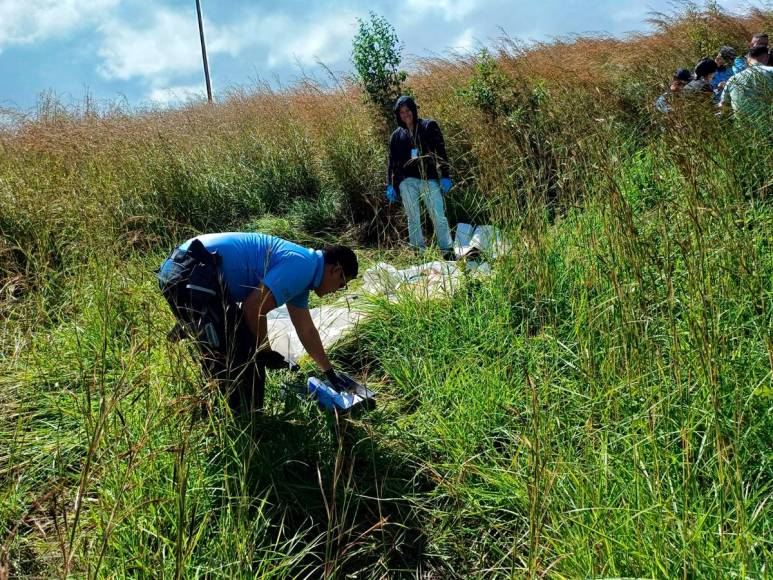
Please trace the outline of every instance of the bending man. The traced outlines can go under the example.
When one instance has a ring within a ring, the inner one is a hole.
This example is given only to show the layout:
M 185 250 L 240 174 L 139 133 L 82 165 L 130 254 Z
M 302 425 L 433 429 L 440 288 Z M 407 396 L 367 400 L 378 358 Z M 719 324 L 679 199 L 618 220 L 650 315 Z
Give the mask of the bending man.
M 308 249 L 277 237 L 256 233 L 212 233 L 190 239 L 174 250 L 157 273 L 160 288 L 185 335 L 195 339 L 202 355 L 202 367 L 207 375 L 220 381 L 228 389 L 231 408 L 246 404 L 253 410 L 263 405 L 266 368 L 280 368 L 289 366 L 281 355 L 270 349 L 267 339 L 267 313 L 285 303 L 292 322 L 304 347 L 335 388 L 344 387 L 331 365 L 308 309 L 310 290 L 321 296 L 336 292 L 357 276 L 358 264 L 354 251 L 344 246 L 329 246 L 321 250 Z
M 421 251 L 426 247 L 421 224 L 420 198 L 424 202 L 433 223 L 439 246 L 446 259 L 453 259 L 452 241 L 445 212 L 443 196 L 452 187 L 443 136 L 436 120 L 418 118 L 416 103 L 410 96 L 400 96 L 394 107 L 395 116 L 399 127 L 392 133 L 389 144 L 389 156 L 387 176 L 387 199 L 391 202 L 395 201 L 399 192 L 407 215 L 410 244 Z

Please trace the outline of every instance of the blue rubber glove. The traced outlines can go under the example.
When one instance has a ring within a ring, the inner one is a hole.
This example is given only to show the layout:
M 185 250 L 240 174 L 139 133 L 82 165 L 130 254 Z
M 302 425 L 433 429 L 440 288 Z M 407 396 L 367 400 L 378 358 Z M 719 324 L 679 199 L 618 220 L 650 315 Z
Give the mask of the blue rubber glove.
M 389 203 L 393 203 L 397 201 L 397 195 L 393 185 L 389 184 L 387 187 L 386 192 L 386 197 L 389 202 Z
M 441 186 L 443 193 L 447 193 L 451 188 L 452 186 L 452 182 L 450 178 L 444 177 L 440 179 Z

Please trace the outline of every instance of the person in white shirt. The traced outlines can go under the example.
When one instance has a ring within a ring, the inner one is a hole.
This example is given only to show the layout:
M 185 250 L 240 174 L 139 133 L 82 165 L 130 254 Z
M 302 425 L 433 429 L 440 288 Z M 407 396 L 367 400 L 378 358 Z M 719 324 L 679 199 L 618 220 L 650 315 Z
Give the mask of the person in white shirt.
M 773 67 L 768 66 L 769 54 L 766 46 L 758 46 L 749 50 L 747 57 L 749 65 L 747 69 L 735 75 L 728 80 L 723 93 L 721 104 L 725 111 L 731 106 L 735 118 L 740 122 L 746 123 L 766 134 L 773 136 Z

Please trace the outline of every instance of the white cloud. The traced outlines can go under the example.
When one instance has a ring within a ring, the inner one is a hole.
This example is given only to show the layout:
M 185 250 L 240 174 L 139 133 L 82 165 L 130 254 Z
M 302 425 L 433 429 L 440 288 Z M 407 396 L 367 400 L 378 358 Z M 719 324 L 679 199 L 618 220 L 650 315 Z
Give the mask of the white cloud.
M 607 12 L 612 20 L 617 23 L 625 23 L 630 22 L 633 24 L 638 24 L 642 22 L 648 17 L 652 10 L 647 5 L 639 5 L 633 4 L 618 8 L 616 7 Z
M 95 22 L 103 17 L 121 1 L 119 0 L 0 0 L 0 50 L 4 45 L 15 44 L 26 44 L 52 37 L 61 36 Z
M 102 61 L 98 70 L 105 78 L 127 80 L 136 77 L 147 77 L 164 80 L 168 77 L 188 74 L 201 67 L 201 59 L 198 27 L 195 14 L 176 12 L 162 7 L 151 12 L 149 25 L 142 27 L 139 22 L 131 25 L 115 18 L 107 19 L 100 28 L 104 38 L 98 53 Z
M 183 12 L 157 7 L 149 14 L 149 24 L 143 27 L 138 23 L 130 25 L 116 19 L 109 19 L 102 25 L 103 41 L 98 53 L 102 60 L 98 70 L 105 78 L 127 80 L 142 76 L 151 86 L 162 87 L 171 79 L 182 78 L 201 69 L 201 53 L 196 16 L 192 11 Z M 315 19 L 312 14 L 302 18 L 292 18 L 284 14 L 264 14 L 247 18 L 235 25 L 219 25 L 205 20 L 204 25 L 208 54 L 242 55 L 248 50 L 259 50 L 266 66 L 273 68 L 297 62 L 304 65 L 314 64 L 317 59 L 327 62 L 337 61 L 347 54 L 355 26 L 355 16 L 330 15 Z
M 431 13 L 437 13 L 446 21 L 458 21 L 463 19 L 469 15 L 478 8 L 481 0 L 407 0 L 406 7 L 401 12 L 411 15 L 411 19 L 423 17 Z
M 319 60 L 328 63 L 338 61 L 345 57 L 350 49 L 352 38 L 356 29 L 355 16 L 346 14 L 344 15 L 330 15 L 320 18 L 311 18 L 305 22 L 299 22 L 283 16 L 265 18 L 259 27 L 259 32 L 253 32 L 259 39 L 260 44 L 268 49 L 267 64 L 271 68 L 296 62 L 305 65 L 311 65 Z
M 193 85 L 181 85 L 164 88 L 155 88 L 151 90 L 147 97 L 149 100 L 161 105 L 168 106 L 183 102 L 202 99 L 206 98 L 206 92 L 202 84 L 197 84 Z
M 473 51 L 477 43 L 474 37 L 474 28 L 467 28 L 453 41 L 450 47 L 454 51 L 466 53 Z

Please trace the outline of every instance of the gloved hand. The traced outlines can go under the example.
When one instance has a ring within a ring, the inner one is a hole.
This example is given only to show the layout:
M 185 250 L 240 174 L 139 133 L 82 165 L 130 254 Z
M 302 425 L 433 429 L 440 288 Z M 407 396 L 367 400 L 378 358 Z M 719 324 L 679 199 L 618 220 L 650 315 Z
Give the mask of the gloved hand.
M 447 193 L 451 188 L 452 186 L 452 182 L 450 178 L 444 177 L 440 179 L 440 182 L 443 193 Z
M 324 373 L 328 383 L 338 392 L 346 391 L 348 389 L 348 385 L 346 381 L 336 373 L 332 368 Z
M 270 350 L 264 350 L 256 354 L 255 361 L 257 364 L 265 366 L 265 368 L 273 370 L 292 369 L 294 364 L 289 362 L 281 354 L 276 351 L 268 349 Z
M 386 197 L 389 203 L 393 203 L 397 201 L 397 195 L 393 185 L 389 184 L 386 189 Z

